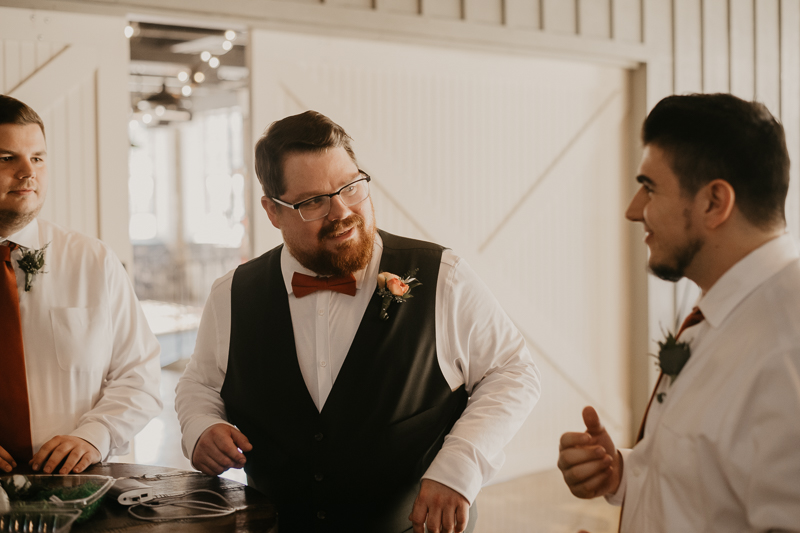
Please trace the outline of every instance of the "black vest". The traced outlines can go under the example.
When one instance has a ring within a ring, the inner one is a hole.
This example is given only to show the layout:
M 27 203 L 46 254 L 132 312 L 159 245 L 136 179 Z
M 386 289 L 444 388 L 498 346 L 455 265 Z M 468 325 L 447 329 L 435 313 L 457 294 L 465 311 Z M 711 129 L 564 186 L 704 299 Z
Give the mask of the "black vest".
M 442 445 L 444 439 L 466 406 L 467 394 L 463 386 L 452 392 L 441 372 L 436 355 L 435 298 L 442 247 L 380 232 L 384 246 L 379 269 L 403 276 L 416 267 L 421 285 L 413 289 L 413 297 L 404 303 L 390 305 L 388 321 L 379 319 L 381 298 L 375 293 L 370 301 L 342 367 L 321 413 L 310 397 L 298 364 L 287 294 L 280 266 L 281 246 L 237 268 L 231 286 L 231 335 L 228 368 L 221 392 L 229 420 L 247 436 L 254 448 L 247 455 L 246 472 L 278 506 L 280 533 L 326 531 L 401 532 L 411 528 L 409 517 L 421 478 Z

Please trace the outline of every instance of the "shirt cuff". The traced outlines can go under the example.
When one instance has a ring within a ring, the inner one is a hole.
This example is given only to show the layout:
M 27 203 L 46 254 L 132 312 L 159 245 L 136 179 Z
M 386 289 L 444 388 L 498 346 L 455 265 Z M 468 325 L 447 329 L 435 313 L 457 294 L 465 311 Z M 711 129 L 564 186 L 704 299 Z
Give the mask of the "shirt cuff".
M 623 502 L 627 488 L 626 475 L 626 470 L 624 466 L 625 461 L 632 451 L 632 449 L 618 449 L 620 456 L 622 470 L 622 474 L 619 485 L 615 494 L 608 494 L 604 496 L 608 503 L 617 506 L 621 506 Z
M 75 429 L 69 436 L 78 437 L 90 443 L 100 452 L 101 460 L 106 460 L 109 454 L 111 441 L 111 437 L 107 428 L 102 424 L 98 422 L 89 422 Z
M 442 449 L 434 459 L 422 478 L 438 482 L 450 488 L 463 496 L 472 504 L 480 491 L 483 480 L 482 474 L 473 464 L 465 463 L 464 458 L 454 453 L 448 453 L 447 449 Z

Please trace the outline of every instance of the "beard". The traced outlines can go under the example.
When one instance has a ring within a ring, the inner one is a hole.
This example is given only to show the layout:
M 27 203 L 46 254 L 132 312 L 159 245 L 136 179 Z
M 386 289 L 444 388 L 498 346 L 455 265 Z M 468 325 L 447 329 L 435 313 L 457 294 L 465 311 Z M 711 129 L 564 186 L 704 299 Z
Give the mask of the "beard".
M 703 247 L 705 243 L 704 239 L 696 237 L 691 237 L 673 252 L 670 263 L 652 264 L 649 265 L 649 270 L 659 278 L 666 281 L 677 282 L 685 276 L 685 270 L 692 262 L 697 254 Z M 688 234 L 692 228 L 691 215 L 688 210 L 684 210 L 683 214 L 685 221 L 685 230 Z
M 689 241 L 679 248 L 675 253 L 670 264 L 665 263 L 649 265 L 649 270 L 656 276 L 661 279 L 666 281 L 677 282 L 685 276 L 685 270 L 692 262 L 697 253 L 703 248 L 704 241 L 700 239 L 694 239 Z
M 318 235 L 318 240 L 321 244 L 327 239 L 351 227 L 359 229 L 360 238 L 347 241 L 338 245 L 334 251 L 320 246 L 312 250 L 307 250 L 295 245 L 294 241 L 285 241 L 291 254 L 305 267 L 319 275 L 326 276 L 340 276 L 347 275 L 366 268 L 372 257 L 375 234 L 374 227 L 367 231 L 365 219 L 356 213 L 344 219 L 335 221 L 321 228 Z
M 16 211 L 4 209 L 0 209 L 0 230 L 3 230 L 9 234 L 5 237 L 12 234 L 26 226 L 37 216 L 41 209 L 41 207 L 31 212 L 23 213 Z

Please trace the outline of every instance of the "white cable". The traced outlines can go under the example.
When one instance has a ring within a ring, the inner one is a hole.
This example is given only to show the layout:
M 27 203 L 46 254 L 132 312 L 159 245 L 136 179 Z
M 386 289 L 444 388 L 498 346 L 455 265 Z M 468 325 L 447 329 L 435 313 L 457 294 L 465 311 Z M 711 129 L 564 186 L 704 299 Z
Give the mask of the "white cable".
M 226 498 L 216 492 L 205 489 L 199 489 L 186 492 L 179 495 L 166 495 L 133 505 L 128 508 L 128 513 L 136 519 L 148 521 L 160 521 L 175 520 L 191 518 L 212 518 L 230 515 L 238 511 Z M 182 514 L 163 516 L 155 516 L 149 517 L 140 515 L 134 512 L 134 509 L 141 506 L 153 508 L 176 507 L 205 511 L 209 511 L 208 513 L 196 514 Z M 223 505 L 197 500 L 186 500 L 182 498 L 198 493 L 209 493 L 221 499 L 227 505 Z

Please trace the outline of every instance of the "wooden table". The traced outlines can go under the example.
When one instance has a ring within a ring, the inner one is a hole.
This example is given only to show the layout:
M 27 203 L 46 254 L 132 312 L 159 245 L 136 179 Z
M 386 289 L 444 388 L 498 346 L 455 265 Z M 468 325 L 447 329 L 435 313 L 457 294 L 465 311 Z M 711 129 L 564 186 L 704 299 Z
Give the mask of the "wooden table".
M 156 522 L 139 520 L 129 515 L 127 506 L 121 505 L 109 496 L 104 497 L 103 503 L 93 516 L 83 523 L 73 525 L 72 533 L 124 532 L 145 531 L 149 533 L 174 533 L 178 531 L 207 532 L 252 532 L 277 533 L 277 514 L 265 495 L 254 489 L 228 479 L 210 476 L 194 471 L 188 471 L 165 467 L 122 463 L 95 464 L 86 470 L 83 474 L 130 478 L 152 487 L 156 494 L 172 493 L 198 489 L 209 489 L 225 497 L 238 511 L 234 514 L 218 518 L 173 520 Z M 220 499 L 198 495 L 197 499 L 218 503 L 222 503 Z M 190 511 L 174 507 L 165 512 L 177 514 Z M 17 468 L 14 473 L 29 474 L 34 472 L 24 472 L 22 468 Z M 146 515 L 148 510 L 138 507 Z

